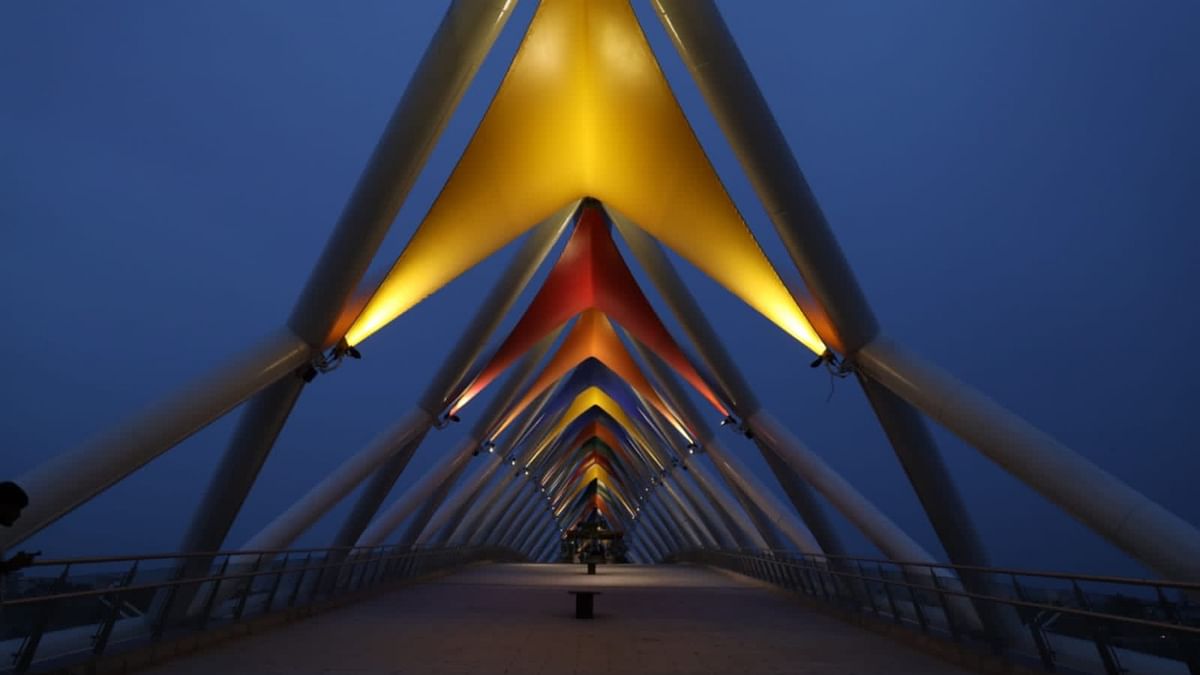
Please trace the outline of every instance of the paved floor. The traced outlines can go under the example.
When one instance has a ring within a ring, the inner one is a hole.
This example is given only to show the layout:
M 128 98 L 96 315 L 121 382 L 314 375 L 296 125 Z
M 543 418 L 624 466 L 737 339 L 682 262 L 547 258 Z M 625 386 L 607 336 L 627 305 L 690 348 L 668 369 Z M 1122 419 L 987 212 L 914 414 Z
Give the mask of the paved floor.
M 686 566 L 601 566 L 597 576 L 586 576 L 581 565 L 484 565 L 265 632 L 161 665 L 151 673 L 445 674 L 450 673 L 582 674 L 677 673 L 765 674 L 770 673 L 869 673 L 938 675 L 964 672 L 893 641 L 811 612 L 782 594 L 724 573 Z M 575 620 L 573 600 L 566 589 L 597 587 L 595 620 Z

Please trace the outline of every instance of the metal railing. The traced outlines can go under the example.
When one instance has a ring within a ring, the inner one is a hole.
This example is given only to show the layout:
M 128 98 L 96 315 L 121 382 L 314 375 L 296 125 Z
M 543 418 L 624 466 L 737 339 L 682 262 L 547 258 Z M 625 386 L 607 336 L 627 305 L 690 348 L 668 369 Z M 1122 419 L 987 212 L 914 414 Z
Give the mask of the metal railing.
M 800 555 L 781 551 L 730 551 L 692 550 L 671 559 L 714 566 L 747 575 L 853 613 L 864 614 L 928 635 L 933 635 L 1050 671 L 1101 672 L 1111 675 L 1129 673 L 1200 674 L 1200 584 L 1006 569 L 905 562 L 866 558 Z M 1016 629 L 1008 644 L 982 631 L 971 608 L 1000 610 Z M 969 576 L 988 590 L 981 593 L 976 582 L 968 592 L 957 579 Z
M 39 561 L 17 575 L 1 579 L 7 585 L 0 606 L 0 672 L 21 673 L 88 662 L 118 650 L 133 649 L 163 640 L 264 615 L 309 607 L 387 584 L 478 561 L 515 561 L 525 559 L 511 550 L 487 547 L 423 549 L 382 546 L 365 548 L 300 549 L 78 558 Z

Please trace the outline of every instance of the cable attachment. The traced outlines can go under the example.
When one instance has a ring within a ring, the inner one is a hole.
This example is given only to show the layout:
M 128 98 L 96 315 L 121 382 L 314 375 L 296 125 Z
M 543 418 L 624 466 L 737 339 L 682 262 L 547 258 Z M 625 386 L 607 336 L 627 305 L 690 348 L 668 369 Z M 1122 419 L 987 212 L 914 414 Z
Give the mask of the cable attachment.
M 848 360 L 841 360 L 832 351 L 827 349 L 810 364 L 810 368 L 817 368 L 823 366 L 830 376 L 830 390 L 825 402 L 827 403 L 832 399 L 835 388 L 835 381 L 838 379 L 843 379 L 849 376 L 855 371 L 852 362 Z
M 745 438 L 752 440 L 755 438 L 755 433 L 749 426 L 747 422 L 743 422 L 737 426 L 737 430 L 742 433 Z
M 443 414 L 433 423 L 434 429 L 441 430 L 453 423 L 461 422 L 460 416 L 448 412 Z
M 335 371 L 341 364 L 346 356 L 357 360 L 362 358 L 361 353 L 354 347 L 348 345 L 344 339 L 326 352 L 318 352 L 309 363 L 298 370 L 298 374 L 306 383 L 310 383 L 317 375 Z

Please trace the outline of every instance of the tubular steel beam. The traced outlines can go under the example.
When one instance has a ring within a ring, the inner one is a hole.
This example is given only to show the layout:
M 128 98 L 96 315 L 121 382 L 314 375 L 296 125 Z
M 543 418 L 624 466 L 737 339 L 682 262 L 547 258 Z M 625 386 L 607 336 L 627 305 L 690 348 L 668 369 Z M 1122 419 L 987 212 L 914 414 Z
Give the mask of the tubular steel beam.
M 673 473 L 686 498 L 703 520 L 704 524 L 716 538 L 721 548 L 732 550 L 739 548 L 739 542 L 731 530 L 727 527 L 724 519 L 719 515 L 718 511 L 720 504 L 702 496 L 699 489 L 694 485 L 690 477 L 690 471 L 675 471 Z
M 397 499 L 372 520 L 352 545 L 358 547 L 370 547 L 382 545 L 393 532 L 418 508 L 428 502 L 430 495 L 470 458 L 475 443 L 473 439 L 466 438 L 458 444 L 454 450 L 432 467 Z
M 1200 533 L 1196 528 L 987 397 L 887 340 L 880 339 L 859 351 L 858 365 L 867 375 L 914 404 L 1000 466 L 1121 549 L 1167 579 L 1183 581 L 1200 581 Z
M 489 531 L 482 540 L 486 544 L 506 545 L 508 541 L 515 532 L 517 523 L 523 524 L 530 511 L 538 506 L 539 500 L 536 491 L 531 489 L 530 482 L 519 477 L 515 479 L 519 484 L 516 496 L 511 505 L 497 522 L 496 526 Z
M 365 271 L 463 95 L 512 12 L 515 0 L 454 0 L 444 15 L 356 186 L 288 322 L 299 336 L 316 339 L 312 346 L 321 347 Z
M 315 352 L 328 345 L 331 335 L 445 126 L 511 12 L 510 3 L 497 0 L 473 2 L 454 1 L 440 23 L 373 152 L 290 316 L 288 326 Z M 229 530 L 303 388 L 302 378 L 285 378 L 256 397 L 244 413 L 180 546 L 181 551 L 211 551 L 220 549 Z M 208 560 L 196 559 L 191 567 L 201 562 L 206 569 Z
M 669 369 L 656 355 L 643 348 L 635 339 L 630 342 L 647 367 L 647 374 L 658 389 L 673 405 L 687 425 L 693 432 L 726 482 L 742 493 L 769 519 L 772 526 L 779 529 L 797 550 L 810 555 L 824 555 L 823 550 L 806 526 L 793 516 L 753 475 L 736 457 L 724 449 Z M 772 535 L 768 526 L 759 528 L 763 536 L 769 540 Z
M 735 500 L 730 499 L 729 495 L 716 482 L 702 462 L 695 458 L 687 463 L 689 473 L 697 481 L 707 498 L 719 506 L 719 513 L 726 518 L 726 525 L 738 540 L 739 548 L 763 550 L 771 548 L 740 504 Z
M 310 346 L 290 331 L 280 331 L 238 357 L 109 431 L 78 447 L 54 457 L 15 479 L 29 495 L 30 503 L 16 523 L 0 532 L 0 549 L 8 548 L 32 535 L 135 471 L 221 416 L 255 393 L 289 375 L 310 359 Z
M 444 539 L 449 544 L 467 544 L 472 537 L 481 520 L 485 518 L 510 484 L 512 476 L 502 454 L 500 463 L 485 491 L 481 493 L 479 497 L 468 504 L 468 508 L 461 520 L 456 523 L 452 522 L 448 528 L 450 533 Z
M 419 406 L 432 416 L 438 415 L 457 394 L 464 376 L 486 346 L 488 339 L 517 300 L 552 248 L 577 208 L 576 203 L 564 207 L 542 221 L 529 233 L 489 292 L 480 304 L 471 322 L 462 334 L 422 396 Z M 333 543 L 334 547 L 350 546 L 367 526 L 407 465 L 407 459 L 397 456 L 379 468 L 360 495 Z M 418 514 L 401 539 L 401 543 L 412 543 L 457 477 L 455 473 L 434 495 Z M 479 419 L 486 420 L 486 425 L 475 425 L 475 438 L 482 439 L 488 430 L 484 426 L 494 424 L 498 406 L 507 406 L 524 380 L 510 378 L 496 400 Z M 540 355 L 549 347 L 547 343 L 532 350 Z
M 653 0 L 661 18 L 756 191 L 789 254 L 825 317 L 815 323 L 823 339 L 851 358 L 879 334 L 879 325 L 787 142 L 725 22 L 712 0 Z M 953 564 L 987 567 L 990 561 L 956 489 L 944 467 L 940 452 L 922 421 L 902 401 L 873 396 L 872 405 L 907 475 L 920 477 L 912 485 Z M 1009 639 L 1008 630 L 984 616 L 994 637 Z M 972 586 L 973 591 L 986 594 L 990 589 Z
M 511 512 L 514 504 L 521 492 L 521 482 L 514 473 L 515 469 L 505 472 L 504 479 L 504 488 L 492 507 L 481 515 L 476 524 L 474 530 L 466 541 L 470 545 L 476 545 L 489 541 L 497 529 L 499 524 L 511 516 Z
M 608 214 L 676 318 L 714 379 L 714 383 L 733 410 L 744 419 L 762 407 L 696 301 L 684 284 L 660 246 L 650 237 L 618 212 L 608 208 Z M 778 472 L 778 463 L 772 463 L 769 449 L 756 444 L 795 508 L 824 552 L 833 555 L 841 554 L 842 549 L 834 529 L 806 483 Z M 767 531 L 763 536 L 772 537 Z
M 358 485 L 380 465 L 397 453 L 411 454 L 415 449 L 414 439 L 425 432 L 433 420 L 426 412 L 418 408 L 412 411 L 389 429 L 378 435 L 365 447 L 336 468 L 292 506 L 261 530 L 240 548 L 246 550 L 285 549 L 297 537 Z
M 415 541 L 416 546 L 440 543 L 443 539 L 439 535 L 460 519 L 464 513 L 466 507 L 477 498 L 479 493 L 493 475 L 501 463 L 495 455 L 485 453 L 484 461 L 476 466 L 473 474 L 467 477 L 462 485 L 441 506 L 427 524 Z

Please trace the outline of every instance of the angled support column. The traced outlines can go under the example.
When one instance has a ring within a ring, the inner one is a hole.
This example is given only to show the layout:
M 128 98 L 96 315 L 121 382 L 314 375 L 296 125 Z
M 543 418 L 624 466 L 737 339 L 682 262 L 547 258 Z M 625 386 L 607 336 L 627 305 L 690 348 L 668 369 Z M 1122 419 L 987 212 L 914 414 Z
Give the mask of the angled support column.
M 689 548 L 700 548 L 702 544 L 697 536 L 687 523 L 682 521 L 665 503 L 666 497 L 657 489 L 652 491 L 651 496 L 643 506 L 643 513 L 647 511 L 663 536 L 668 538 L 673 549 L 678 550 Z
M 309 357 L 328 344 L 344 311 L 445 126 L 511 12 L 502 0 L 453 3 L 443 18 L 392 115 L 289 319 L 289 326 L 311 349 Z M 244 413 L 180 546 L 181 551 L 212 551 L 220 549 L 229 530 L 303 388 L 302 378 L 287 376 L 255 398 Z M 206 570 L 208 560 L 199 560 Z
M 848 359 L 879 333 L 879 326 L 782 133 L 724 21 L 712 1 L 654 0 L 661 18 L 740 161 L 799 272 L 825 316 L 814 324 L 826 327 L 821 338 L 839 348 Z M 963 565 L 988 566 L 990 561 L 936 447 L 919 416 L 899 400 L 876 396 L 867 395 L 908 476 L 920 476 L 912 485 L 952 562 Z M 979 612 L 993 638 L 1011 642 L 1011 621 L 996 617 L 991 608 L 980 605 Z M 971 591 L 987 594 L 992 590 L 963 579 Z
M 664 479 L 660 487 L 666 490 L 667 494 L 670 498 L 669 502 L 691 526 L 701 539 L 707 548 L 721 548 L 722 544 L 716 534 L 710 527 L 707 521 L 699 511 L 687 500 L 685 496 L 680 494 L 671 483 Z
M 648 513 L 661 535 L 668 539 L 671 552 L 676 552 L 691 548 L 701 548 L 701 543 L 693 532 L 676 518 L 674 514 L 663 506 L 663 499 L 653 500 L 649 498 L 643 507 L 643 513 Z M 658 490 L 652 491 L 652 497 L 658 496 Z
M 754 441 L 762 457 L 786 495 L 804 521 L 809 525 L 814 537 L 826 554 L 834 556 L 845 556 L 846 552 L 830 520 L 826 517 L 813 489 L 808 482 L 791 469 L 776 451 L 756 436 Z
M 511 548 L 523 529 L 527 526 L 540 508 L 542 503 L 535 491 L 525 480 L 524 496 L 519 509 L 514 509 L 514 516 L 503 527 L 498 529 L 491 541 L 503 547 Z
M 882 337 L 859 351 L 858 364 L 865 374 L 914 404 L 1000 466 L 1134 558 L 1169 580 L 1200 581 L 1200 531 L 987 397 Z
M 518 486 L 515 498 L 511 505 L 496 522 L 496 526 L 489 531 L 483 538 L 484 544 L 506 545 L 517 528 L 518 523 L 523 524 L 530 511 L 537 506 L 538 499 L 531 488 L 529 481 L 517 478 Z
M 528 557 L 530 553 L 529 549 L 533 547 L 533 543 L 536 538 L 546 530 L 548 524 L 542 515 L 535 512 L 530 519 L 526 527 L 514 537 L 512 549 L 521 552 Z M 539 511 L 546 512 L 546 506 L 543 501 L 540 506 Z
M 545 551 L 549 550 L 549 545 L 557 540 L 558 530 L 558 524 L 551 514 L 551 517 L 539 534 L 530 541 L 530 552 L 529 557 L 531 561 L 538 562 L 546 562 Z
M 271 550 L 285 548 L 385 461 L 400 451 L 416 450 L 411 442 L 431 425 L 434 419 L 418 407 L 388 430 L 376 436 L 368 445 L 335 469 L 305 495 L 243 545 L 242 550 Z
M 861 532 L 890 559 L 900 562 L 935 563 L 934 558 L 852 486 L 795 437 L 765 410 L 761 410 L 746 421 L 771 448 L 779 452 L 782 460 L 819 491 Z
M 550 538 L 538 559 L 544 562 L 555 562 L 558 558 L 562 539 L 556 527 Z
M 475 531 L 475 527 L 497 500 L 508 485 L 512 475 L 508 470 L 508 463 L 498 454 L 500 461 L 477 496 L 464 505 L 467 509 L 457 521 L 451 520 L 442 539 L 448 545 L 465 545 Z
M 138 469 L 221 416 L 258 391 L 287 376 L 310 358 L 310 347 L 290 331 L 280 331 L 240 356 L 111 430 L 76 448 L 52 458 L 15 479 L 30 496 L 30 503 L 14 526 L 0 531 L 0 548 L 7 548 L 29 537 Z
M 704 313 L 684 284 L 660 246 L 644 232 L 619 213 L 609 209 L 609 216 L 673 313 L 715 380 L 714 384 L 737 414 L 744 418 L 760 408 L 760 404 L 709 323 Z M 844 555 L 844 550 L 829 520 L 806 484 L 783 472 L 778 462 L 772 462 L 769 449 L 756 442 L 757 447 L 822 551 L 831 555 Z M 692 417 L 699 419 L 699 415 L 693 412 Z
M 701 495 L 690 479 L 688 471 L 676 471 L 671 473 L 676 479 L 688 502 L 696 511 L 709 531 L 714 535 L 720 548 L 730 550 L 738 548 L 738 542 L 733 532 L 728 529 L 725 522 L 718 512 L 719 504 L 715 504 Z
M 510 516 L 516 500 L 521 493 L 522 482 L 518 479 L 514 472 L 516 468 L 505 472 L 503 491 L 499 494 L 497 499 L 486 512 L 481 513 L 475 525 L 474 531 L 470 533 L 466 540 L 469 545 L 477 545 L 487 542 L 495 532 L 499 523 Z
M 664 557 L 669 547 L 665 539 L 659 533 L 656 529 L 645 511 L 644 505 L 640 501 L 636 521 L 638 527 L 637 532 L 645 542 L 648 548 L 657 554 L 655 559 L 660 559 Z
M 705 450 L 726 481 L 737 486 L 738 490 L 747 495 L 754 505 L 768 520 L 770 524 L 779 530 L 798 551 L 807 555 L 823 556 L 824 552 L 813 535 L 791 511 L 737 459 L 735 455 L 725 449 L 717 439 L 710 437 L 705 443 Z
M 545 517 L 548 507 L 545 501 L 535 494 L 534 507 L 527 517 L 528 522 L 516 534 L 511 540 L 511 546 L 514 550 L 523 551 L 529 546 L 529 540 L 546 526 Z
M 765 486 L 761 485 L 749 470 L 731 453 L 726 451 L 668 368 L 659 358 L 636 341 L 631 340 L 634 349 L 642 358 L 647 368 L 647 374 L 663 395 L 667 397 L 686 423 L 693 431 L 726 482 L 745 495 L 796 548 L 803 553 L 813 555 L 825 555 L 823 550 L 807 527 L 792 515 Z M 771 538 L 770 529 L 764 526 L 760 530 L 765 538 Z
M 464 331 L 420 399 L 419 407 L 435 418 L 458 393 L 465 375 L 487 345 L 488 338 L 494 332 L 551 250 L 577 209 L 577 203 L 560 208 L 532 229 L 479 306 L 471 322 Z M 398 456 L 380 467 L 360 495 L 354 508 L 347 518 L 332 545 L 336 547 L 350 546 L 360 535 L 377 511 L 408 463 Z M 457 473 L 447 479 L 415 518 L 401 539 L 400 544 L 412 544 L 458 477 Z M 496 398 L 504 402 L 489 406 L 474 429 L 474 438 L 481 439 L 499 414 L 498 405 L 507 406 L 524 380 L 511 378 Z M 545 352 L 541 345 L 536 351 L 539 355 Z
M 639 532 L 646 535 L 643 540 L 644 547 L 648 549 L 653 555 L 655 561 L 662 560 L 668 554 L 669 548 L 666 542 L 658 533 L 651 522 L 639 513 L 641 523 Z
M 450 503 L 443 506 L 418 537 L 417 544 L 444 545 L 450 541 L 456 529 L 464 522 L 473 507 L 477 506 L 483 498 L 484 491 L 498 470 L 503 468 L 503 460 L 507 455 L 493 448 L 487 455 L 495 460 L 487 463 L 483 469 L 461 490 L 456 493 Z M 522 429 L 532 420 L 536 411 L 549 395 L 549 391 L 525 409 L 512 425 L 513 429 Z
M 466 468 L 466 463 L 459 467 L 440 484 L 411 521 L 399 539 L 399 543 L 404 546 L 415 546 L 419 535 L 442 504 L 446 497 L 458 482 Z
M 433 416 L 418 406 L 391 429 L 379 435 L 366 447 L 348 459 L 335 469 L 286 511 L 275 519 L 243 546 L 242 550 L 268 550 L 284 548 L 393 455 L 402 451 L 411 455 L 416 446 L 411 442 L 427 431 L 434 422 Z M 537 361 L 553 341 L 554 334 L 546 337 L 528 352 L 506 382 L 505 389 L 518 386 L 530 375 Z M 479 442 L 479 436 L 471 436 L 463 442 L 473 445 L 461 452 L 468 457 Z M 492 410 L 493 416 L 498 416 L 500 411 Z
M 450 496 L 449 500 L 444 502 L 427 524 L 415 541 L 417 547 L 429 544 L 436 545 L 444 541 L 444 537 L 438 536 L 461 518 L 465 509 L 476 497 L 501 464 L 501 459 L 492 454 L 487 454 L 475 468 L 473 473 L 466 478 L 463 485 Z
M 420 507 L 426 503 L 437 488 L 447 480 L 450 475 L 467 462 L 475 445 L 475 440 L 469 437 L 460 442 L 458 446 L 441 461 L 432 467 L 398 499 L 392 503 L 375 518 L 371 522 L 351 545 L 358 547 L 372 547 L 382 545 L 393 532 Z
M 479 498 L 468 504 L 468 509 L 460 521 L 449 525 L 450 532 L 445 538 L 445 542 L 450 545 L 464 545 L 469 543 L 481 520 L 487 516 L 501 496 L 509 486 L 512 479 L 512 474 L 502 457 L 493 478 L 485 491 L 480 494 Z
M 551 336 L 542 340 L 529 350 L 515 366 L 499 388 L 495 396 L 479 417 L 470 432 L 442 462 L 434 467 L 400 499 L 364 529 L 357 538 L 346 545 L 371 546 L 381 543 L 412 513 L 408 500 L 416 495 L 422 508 L 426 511 L 439 493 L 444 494 L 464 469 L 470 458 L 478 454 L 482 440 L 501 417 L 517 393 L 532 375 L 537 364 L 554 341 Z M 365 537 L 365 532 L 368 528 L 372 533 L 370 538 Z
M 663 543 L 664 555 L 670 555 L 690 547 L 695 546 L 686 539 L 685 535 L 679 528 L 673 527 L 667 522 L 661 514 L 657 504 L 653 504 L 648 502 L 642 506 L 642 515 L 648 518 L 647 523 Z
M 740 504 L 735 500 L 731 500 L 728 495 L 716 482 L 702 462 L 694 458 L 687 464 L 689 473 L 697 482 L 708 499 L 719 507 L 718 511 L 726 520 L 726 525 L 738 540 L 739 548 L 762 550 L 771 548 Z

